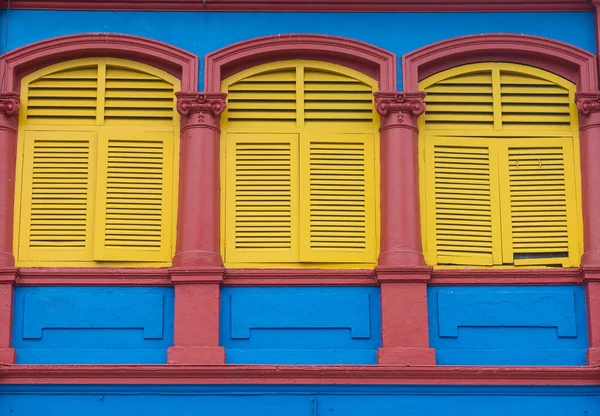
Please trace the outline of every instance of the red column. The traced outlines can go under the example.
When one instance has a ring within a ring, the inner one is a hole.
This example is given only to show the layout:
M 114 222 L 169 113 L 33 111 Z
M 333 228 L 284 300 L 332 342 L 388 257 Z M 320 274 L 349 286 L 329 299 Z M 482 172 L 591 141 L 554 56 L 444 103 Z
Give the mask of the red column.
M 407 93 L 379 92 L 375 94 L 377 112 L 381 115 L 380 137 L 381 183 L 381 232 L 380 255 L 376 271 L 381 290 L 382 347 L 378 352 L 378 362 L 382 365 L 435 365 L 435 351 L 429 347 L 427 308 L 427 283 L 430 277 L 430 268 L 425 266 L 422 251 L 420 229 L 418 166 L 418 136 L 417 119 L 425 111 L 424 92 Z
M 5 93 L 0 96 L 0 364 L 14 364 L 16 359 L 15 351 L 11 346 L 11 337 L 13 302 L 13 288 L 17 271 L 14 267 L 13 242 L 13 222 L 14 190 L 16 167 L 18 116 L 19 98 L 18 94 Z
M 13 215 L 17 150 L 18 109 L 19 105 L 19 94 L 5 93 L 0 96 L 0 267 L 14 267 L 13 242 Z
M 225 349 L 219 346 L 220 287 L 224 273 L 224 269 L 208 269 L 193 271 L 180 270 L 172 269 L 171 274 L 172 281 L 175 287 L 174 346 L 168 349 L 168 364 L 225 364 Z
M 182 117 L 181 122 L 181 137 L 179 203 L 177 235 L 177 248 L 173 263 L 174 267 L 222 267 L 222 259 L 220 253 L 220 210 L 219 205 L 220 197 L 219 190 L 220 184 L 219 173 L 220 115 L 225 108 L 225 93 L 206 93 L 200 94 L 179 92 L 177 96 L 177 108 Z
M 220 249 L 220 171 L 219 167 L 220 115 L 226 106 L 224 93 L 181 93 L 177 94 L 177 108 L 182 117 L 181 132 L 179 205 L 177 235 L 177 248 L 171 271 L 171 277 L 175 291 L 174 346 L 168 349 L 168 364 L 225 364 L 225 350 L 219 346 L 220 285 L 223 279 L 224 272 Z
M 587 355 L 588 365 L 600 365 L 600 208 L 600 188 L 598 181 L 600 174 L 600 92 L 583 92 L 577 94 L 577 105 L 579 112 L 580 138 L 580 157 L 582 184 L 582 210 L 584 227 L 584 251 L 581 260 L 586 293 L 589 347 Z

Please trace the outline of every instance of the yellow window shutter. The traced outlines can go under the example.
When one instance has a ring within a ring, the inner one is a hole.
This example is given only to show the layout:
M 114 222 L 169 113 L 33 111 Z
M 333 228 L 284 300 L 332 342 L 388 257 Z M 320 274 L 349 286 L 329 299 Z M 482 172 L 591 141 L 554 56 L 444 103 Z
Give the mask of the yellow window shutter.
M 428 228 L 427 240 L 429 261 L 438 264 L 479 265 L 490 265 L 501 262 L 501 243 L 497 171 L 497 158 L 495 142 L 484 139 L 474 139 L 431 137 L 427 141 L 425 160 L 426 188 L 425 192 L 429 196 L 426 208 L 428 223 L 435 225 Z
M 285 67 L 249 76 L 238 81 L 228 87 L 228 91 L 226 116 L 231 128 L 240 125 L 246 127 L 261 127 L 266 123 L 271 123 L 280 127 L 295 126 L 297 117 L 296 67 Z
M 27 124 L 39 124 L 92 125 L 96 123 L 98 91 L 98 65 L 86 66 L 61 70 L 47 74 L 29 83 L 28 88 L 28 95 L 26 99 Z
M 105 84 L 104 121 L 106 125 L 141 125 L 145 126 L 164 125 L 173 126 L 174 85 L 155 75 L 137 69 L 108 64 L 106 65 Z
M 573 266 L 578 263 L 578 248 L 574 162 L 572 147 L 572 139 L 548 138 L 544 139 L 507 139 L 500 142 L 499 147 L 503 222 L 504 262 L 519 265 L 552 265 Z
M 226 256 L 230 262 L 299 262 L 298 233 L 298 134 L 229 134 L 227 138 L 226 173 Z
M 91 257 L 92 243 L 92 224 L 90 220 L 93 212 L 93 194 L 95 182 L 94 158 L 96 133 L 90 132 L 30 131 L 26 133 L 23 166 L 19 251 L 18 256 L 21 260 L 70 261 L 84 260 Z
M 300 230 L 301 261 L 312 262 L 376 262 L 375 198 L 374 151 L 373 134 L 327 134 L 325 135 L 302 138 L 300 145 L 301 154 L 300 161 L 300 192 Z
M 490 69 L 464 73 L 457 71 L 456 75 L 449 75 L 429 86 L 424 88 L 427 93 L 426 99 L 427 109 L 424 118 L 428 130 L 439 129 L 467 129 L 490 130 L 494 128 L 494 101 L 492 73 Z
M 148 261 L 169 261 L 171 254 L 172 178 L 173 173 L 172 132 L 143 131 L 132 129 L 128 131 L 103 131 L 100 137 L 98 148 L 98 178 L 97 182 L 94 260 L 125 261 L 129 260 Z

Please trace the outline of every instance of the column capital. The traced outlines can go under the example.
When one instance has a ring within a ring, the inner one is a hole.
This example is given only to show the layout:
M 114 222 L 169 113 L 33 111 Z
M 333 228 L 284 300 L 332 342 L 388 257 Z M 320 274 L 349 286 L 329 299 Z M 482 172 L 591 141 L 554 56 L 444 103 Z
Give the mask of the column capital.
M 202 127 L 207 127 L 215 129 L 219 129 L 220 125 L 220 116 L 226 107 L 226 93 L 192 93 L 176 92 L 177 101 L 176 108 L 179 113 L 182 117 L 182 130 L 193 126 Z
M 17 117 L 19 109 L 19 93 L 14 93 L 8 92 L 10 93 L 4 93 L 0 94 L 0 113 L 8 117 Z
M 600 112 L 600 91 L 595 92 L 580 92 L 576 93 L 576 104 L 578 111 L 581 116 L 588 116 L 593 113 L 597 113 Z
M 416 129 L 417 121 L 418 117 L 424 113 L 426 106 L 425 100 L 426 92 L 374 92 L 375 100 L 375 108 L 382 120 L 381 127 L 384 128 L 405 126 L 409 128 Z

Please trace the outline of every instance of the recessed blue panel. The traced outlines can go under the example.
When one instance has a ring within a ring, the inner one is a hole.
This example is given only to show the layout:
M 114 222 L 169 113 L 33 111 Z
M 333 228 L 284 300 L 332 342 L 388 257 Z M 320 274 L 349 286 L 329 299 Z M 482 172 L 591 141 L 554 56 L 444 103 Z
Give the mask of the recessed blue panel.
M 158 385 L 56 385 L 6 385 L 0 391 L 0 414 L 14 416 L 126 416 L 133 415 L 156 416 L 282 416 L 440 416 L 600 416 L 600 388 L 579 386 L 547 387 L 404 386 L 344 385 L 308 386 L 280 385 L 226 385 L 222 386 Z
M 431 287 L 428 292 L 430 343 L 436 349 L 437 363 L 449 365 L 586 365 L 585 353 L 588 346 L 584 290 L 579 286 L 542 286 L 532 287 L 491 286 L 487 287 Z
M 374 287 L 225 287 L 221 293 L 221 343 L 226 349 L 227 363 L 278 364 L 376 364 L 376 351 L 380 345 L 380 314 L 379 291 Z
M 17 362 L 31 364 L 70 364 L 165 363 L 167 348 L 173 344 L 173 289 L 160 287 L 146 288 L 118 287 L 16 287 L 15 294 L 13 336 L 13 345 L 17 350 Z
M 405 54 L 428 44 L 459 36 L 487 33 L 511 33 L 541 36 L 562 41 L 595 53 L 596 49 L 594 12 L 519 13 L 274 13 L 240 12 L 141 12 L 11 10 L 8 50 L 44 39 L 64 35 L 95 32 L 108 32 L 132 34 L 162 41 L 189 51 L 199 56 L 201 64 L 206 54 L 231 44 L 260 36 L 305 33 L 341 36 L 363 41 L 384 48 L 397 55 L 398 60 Z M 203 91 L 203 68 L 200 68 L 199 87 Z M 401 65 L 398 65 L 398 87 L 401 91 Z M 5 12 L 0 12 L 0 27 L 4 27 Z

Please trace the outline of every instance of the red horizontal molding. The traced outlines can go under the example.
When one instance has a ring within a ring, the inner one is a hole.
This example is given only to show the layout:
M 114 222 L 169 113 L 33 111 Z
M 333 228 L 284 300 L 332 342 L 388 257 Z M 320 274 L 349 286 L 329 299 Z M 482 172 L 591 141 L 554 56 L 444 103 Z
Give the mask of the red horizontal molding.
M 118 268 L 22 268 L 0 270 L 0 281 L 8 283 L 13 282 L 21 286 L 166 286 L 186 281 L 193 282 L 205 282 L 217 273 L 219 276 L 217 282 L 227 286 L 376 286 L 379 281 L 387 281 L 386 269 L 351 269 L 347 270 L 321 269 L 207 269 L 164 268 L 148 269 Z M 501 285 L 550 285 L 581 284 L 587 281 L 600 281 L 600 269 L 590 268 L 554 269 L 550 268 L 528 269 L 436 269 L 425 268 L 421 272 L 423 281 L 435 286 L 446 285 L 468 285 L 472 286 Z M 415 272 L 414 268 L 393 269 L 407 279 Z
M 11 0 L 11 8 L 20 9 L 75 10 L 157 10 L 230 11 L 325 11 L 360 12 L 399 12 L 484 11 L 584 11 L 592 9 L 592 0 L 586 0 L 422 0 L 383 0 L 375 1 L 353 0 L 191 0 L 39 0 Z M 0 4 L 6 7 L 7 0 L 1 0 Z
M 411 384 L 494 385 L 596 385 L 600 379 L 600 367 L 460 367 L 432 366 L 414 367 L 386 366 L 268 366 L 232 365 L 198 366 L 179 365 L 175 366 L 159 366 L 77 365 L 0 365 L 0 384 Z

